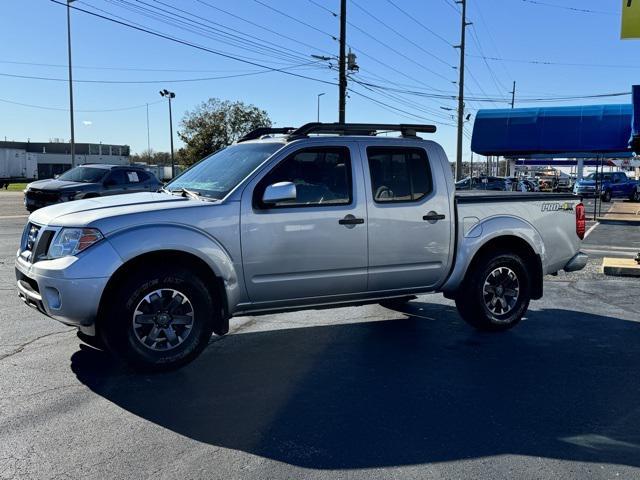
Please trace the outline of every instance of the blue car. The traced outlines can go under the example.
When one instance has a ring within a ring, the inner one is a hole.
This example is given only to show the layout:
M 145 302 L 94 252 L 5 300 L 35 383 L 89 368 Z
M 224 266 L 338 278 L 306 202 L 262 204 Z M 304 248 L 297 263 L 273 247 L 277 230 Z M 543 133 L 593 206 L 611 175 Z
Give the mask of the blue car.
M 638 188 L 639 182 L 629 179 L 624 172 L 606 172 L 604 173 L 593 173 L 575 183 L 573 193 L 580 196 L 595 196 L 599 194 L 601 198 L 604 202 L 609 202 L 613 198 L 627 198 L 633 201 L 640 201 L 640 192 Z

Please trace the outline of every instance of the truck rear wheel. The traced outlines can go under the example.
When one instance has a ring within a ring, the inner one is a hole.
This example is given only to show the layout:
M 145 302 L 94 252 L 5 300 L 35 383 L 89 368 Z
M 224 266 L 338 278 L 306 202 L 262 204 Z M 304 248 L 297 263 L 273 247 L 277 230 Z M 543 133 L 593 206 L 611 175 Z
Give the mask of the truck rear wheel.
M 109 301 L 111 306 L 101 320 L 99 331 L 109 352 L 135 369 L 146 371 L 164 371 L 177 368 L 195 359 L 207 345 L 212 334 L 214 303 L 204 282 L 195 274 L 183 268 L 159 267 L 133 273 L 116 289 Z
M 612 196 L 612 194 L 610 190 L 606 190 L 602 195 L 601 198 L 602 201 L 607 203 L 610 202 L 611 202 Z
M 504 252 L 497 252 L 485 255 L 474 264 L 465 281 L 456 300 L 457 309 L 464 320 L 475 328 L 485 331 L 503 331 L 511 328 L 518 324 L 527 310 L 531 296 L 531 281 L 522 258 L 516 254 Z

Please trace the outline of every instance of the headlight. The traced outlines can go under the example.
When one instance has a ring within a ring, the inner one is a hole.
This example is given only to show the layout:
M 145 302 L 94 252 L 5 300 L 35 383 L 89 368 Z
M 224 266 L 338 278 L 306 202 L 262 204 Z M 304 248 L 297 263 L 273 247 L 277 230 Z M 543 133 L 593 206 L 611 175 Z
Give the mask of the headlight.
M 104 238 L 99 230 L 90 228 L 63 228 L 55 237 L 49 248 L 48 255 L 49 258 L 58 258 L 66 256 L 72 256 L 86 249 Z

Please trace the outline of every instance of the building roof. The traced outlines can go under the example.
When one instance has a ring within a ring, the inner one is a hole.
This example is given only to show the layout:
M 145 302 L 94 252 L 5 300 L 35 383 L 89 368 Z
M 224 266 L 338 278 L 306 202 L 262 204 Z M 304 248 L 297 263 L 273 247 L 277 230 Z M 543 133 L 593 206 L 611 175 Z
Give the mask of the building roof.
M 0 141 L 0 148 L 21 149 L 31 153 L 71 154 L 71 144 L 67 142 L 26 142 Z M 75 153 L 79 155 L 84 155 L 97 154 L 97 148 L 101 145 L 104 147 L 110 147 L 122 150 L 122 155 L 128 156 L 131 148 L 127 145 L 113 145 L 97 143 L 75 143 Z

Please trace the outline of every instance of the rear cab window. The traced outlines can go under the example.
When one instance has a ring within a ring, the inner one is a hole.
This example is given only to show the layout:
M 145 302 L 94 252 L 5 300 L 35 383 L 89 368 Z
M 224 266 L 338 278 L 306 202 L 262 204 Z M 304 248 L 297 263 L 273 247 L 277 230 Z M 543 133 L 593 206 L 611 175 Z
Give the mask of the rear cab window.
M 433 190 L 433 184 L 432 175 L 426 151 L 422 148 L 402 147 L 368 147 L 366 150 L 373 198 L 374 202 L 383 204 L 409 202 L 418 202 L 430 194 Z

